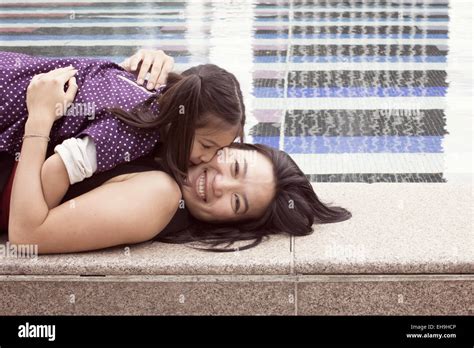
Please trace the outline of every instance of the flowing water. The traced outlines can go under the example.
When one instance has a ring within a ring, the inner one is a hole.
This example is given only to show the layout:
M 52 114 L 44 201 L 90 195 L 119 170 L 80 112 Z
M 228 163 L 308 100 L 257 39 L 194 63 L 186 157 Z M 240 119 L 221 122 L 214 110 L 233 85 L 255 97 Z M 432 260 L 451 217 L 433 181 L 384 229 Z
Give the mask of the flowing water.
M 0 4 L 0 49 L 50 57 L 79 56 L 102 58 L 120 62 L 143 47 L 161 49 L 175 58 L 176 70 L 180 71 L 197 64 L 214 63 L 234 73 L 240 81 L 247 109 L 247 141 L 263 143 L 289 152 L 313 182 L 445 182 L 472 179 L 472 171 L 472 4 L 465 0 L 348 0 L 174 1 L 113 1 L 91 2 L 80 0 L 56 3 L 41 0 L 24 2 L 4 1 Z

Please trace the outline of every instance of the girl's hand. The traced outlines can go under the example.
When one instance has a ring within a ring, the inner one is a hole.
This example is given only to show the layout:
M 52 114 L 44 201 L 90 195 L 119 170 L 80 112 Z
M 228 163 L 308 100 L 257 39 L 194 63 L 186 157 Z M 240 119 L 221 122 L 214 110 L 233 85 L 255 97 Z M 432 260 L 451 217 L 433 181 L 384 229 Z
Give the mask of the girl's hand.
M 129 72 L 137 72 L 140 67 L 137 78 L 138 85 L 143 85 L 147 73 L 151 71 L 146 88 L 151 90 L 166 83 L 169 72 L 173 71 L 174 63 L 174 59 L 170 56 L 166 55 L 162 50 L 144 49 L 140 49 L 137 53 L 119 64 L 124 69 Z
M 67 109 L 72 103 L 76 95 L 78 89 L 74 75 L 78 72 L 71 66 L 53 70 L 47 73 L 38 74 L 33 77 L 27 89 L 27 95 L 26 100 L 28 112 L 28 119 L 39 119 L 51 122 L 51 125 L 55 121 L 60 118 L 66 113 Z M 67 81 L 69 85 L 67 91 L 64 93 L 64 87 Z

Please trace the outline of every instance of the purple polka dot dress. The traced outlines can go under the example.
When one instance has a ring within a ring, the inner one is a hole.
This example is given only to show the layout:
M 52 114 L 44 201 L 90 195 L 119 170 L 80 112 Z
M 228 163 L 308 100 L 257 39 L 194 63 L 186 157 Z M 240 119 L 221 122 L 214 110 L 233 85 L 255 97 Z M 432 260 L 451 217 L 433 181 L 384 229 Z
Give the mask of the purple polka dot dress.
M 20 153 L 25 124 L 28 116 L 26 101 L 26 90 L 34 75 L 71 65 L 78 70 L 76 77 L 78 89 L 73 105 L 68 109 L 67 114 L 55 122 L 51 130 L 48 150 L 50 154 L 55 146 L 72 137 L 90 136 L 94 141 L 97 154 L 97 172 L 107 171 L 121 163 L 130 161 L 150 153 L 159 140 L 158 131 L 138 132 L 137 128 L 127 125 L 104 109 L 115 106 L 129 111 L 137 104 L 153 94 L 158 96 L 164 87 L 163 85 L 154 92 L 148 91 L 135 83 L 136 79 L 134 75 L 127 72 L 117 64 L 110 61 L 85 58 L 53 58 L 37 57 L 18 53 L 0 52 L 0 152 L 7 152 L 14 156 Z M 154 113 L 159 114 L 159 106 L 155 101 L 151 106 Z

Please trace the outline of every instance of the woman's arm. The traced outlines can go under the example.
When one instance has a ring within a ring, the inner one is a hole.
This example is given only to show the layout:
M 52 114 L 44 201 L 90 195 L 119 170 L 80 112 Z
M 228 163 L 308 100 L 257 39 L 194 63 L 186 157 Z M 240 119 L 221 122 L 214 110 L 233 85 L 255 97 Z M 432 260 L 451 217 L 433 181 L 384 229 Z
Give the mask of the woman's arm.
M 47 148 L 47 143 L 46 139 L 38 137 L 25 138 L 22 145 L 20 156 L 13 182 L 10 206 L 9 226 L 8 231 L 29 231 L 40 225 L 46 219 L 49 209 L 44 197 L 41 182 L 40 171 L 43 165 Z M 25 134 L 49 134 L 52 123 L 46 120 L 39 122 L 34 119 L 28 119 L 25 126 Z
M 11 242 L 19 244 L 37 244 L 39 254 L 50 253 L 62 253 L 88 251 L 126 244 L 132 244 L 150 240 L 165 228 L 177 210 L 181 196 L 179 188 L 172 178 L 163 172 L 152 171 L 141 173 L 125 181 L 108 183 L 82 195 L 66 202 L 49 211 L 44 222 L 31 231 L 24 231 L 12 239 L 13 235 L 10 236 Z
M 58 106 L 65 105 L 73 100 L 77 89 L 73 76 L 75 72 L 67 68 L 61 68 L 48 73 L 35 76 L 27 90 L 28 119 L 25 126 L 25 135 L 35 135 L 35 137 L 24 137 L 19 161 L 13 183 L 10 207 L 9 232 L 9 241 L 14 244 L 37 244 L 39 253 L 58 253 L 83 251 L 148 240 L 161 231 L 170 221 L 178 206 L 180 197 L 179 187 L 167 174 L 156 171 L 141 173 L 123 182 L 109 183 L 65 203 L 53 209 L 49 208 L 44 195 L 41 180 L 41 172 L 45 159 L 47 144 L 46 134 L 50 132 L 53 122 L 64 113 L 55 110 Z M 63 89 L 66 81 L 70 82 L 66 94 Z
M 15 239 L 34 230 L 44 222 L 49 212 L 49 208 L 44 196 L 41 180 L 41 170 L 44 163 L 47 149 L 47 140 L 45 136 L 49 135 L 54 121 L 62 116 L 65 112 L 64 108 L 73 101 L 77 92 L 77 87 L 74 76 L 77 71 L 68 67 L 54 70 L 48 73 L 35 75 L 28 86 L 26 101 L 29 114 L 25 127 L 25 136 L 23 140 L 18 164 L 13 182 L 10 206 L 9 230 Z M 64 84 L 69 81 L 68 91 L 64 93 Z
M 170 176 L 162 172 L 154 171 L 141 173 L 125 181 L 108 183 L 50 210 L 46 197 L 52 200 L 61 200 L 63 196 L 60 187 L 56 187 L 54 174 L 47 179 L 44 189 L 41 188 L 40 169 L 46 173 L 49 168 L 52 173 L 61 171 L 54 168 L 64 166 L 60 158 L 49 163 L 49 167 L 41 167 L 46 153 L 46 140 L 39 138 L 27 138 L 23 145 L 13 185 L 9 229 L 9 241 L 14 244 L 37 244 L 39 253 L 63 253 L 93 250 L 125 244 L 131 244 L 150 240 L 165 228 L 175 213 L 181 197 L 180 189 Z M 44 124 L 36 125 L 28 121 L 25 133 L 46 131 Z M 67 173 L 61 178 L 68 184 Z

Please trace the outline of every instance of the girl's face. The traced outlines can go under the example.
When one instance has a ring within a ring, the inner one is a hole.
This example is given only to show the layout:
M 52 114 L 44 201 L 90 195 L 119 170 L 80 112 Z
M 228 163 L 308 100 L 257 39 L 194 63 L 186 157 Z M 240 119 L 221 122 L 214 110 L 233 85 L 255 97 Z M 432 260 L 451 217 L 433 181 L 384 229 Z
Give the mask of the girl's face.
M 220 149 L 210 162 L 189 168 L 186 182 L 181 189 L 186 206 L 194 217 L 200 220 L 212 222 L 235 221 L 257 218 L 265 212 L 275 193 L 275 182 L 272 162 L 264 155 L 256 151 L 231 148 Z
M 205 127 L 196 129 L 190 159 L 190 166 L 199 165 L 199 164 L 208 162 L 212 159 L 219 149 L 229 145 L 237 138 L 239 127 L 229 127 L 225 129 L 220 129 L 217 127 Z

